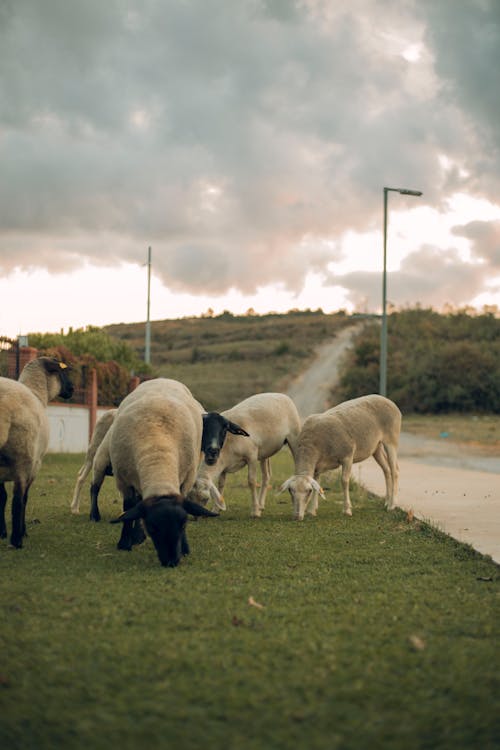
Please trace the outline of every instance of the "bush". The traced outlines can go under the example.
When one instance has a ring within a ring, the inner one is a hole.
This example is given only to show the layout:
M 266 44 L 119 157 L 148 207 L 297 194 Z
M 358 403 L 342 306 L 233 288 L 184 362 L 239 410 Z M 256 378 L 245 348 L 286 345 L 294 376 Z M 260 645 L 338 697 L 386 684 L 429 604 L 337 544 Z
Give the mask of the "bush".
M 469 315 L 462 311 L 442 315 L 432 311 L 417 308 L 394 313 L 388 317 L 388 394 L 405 412 L 428 413 L 467 412 L 500 412 L 500 320 L 491 314 Z M 341 371 L 340 387 L 335 394 L 337 401 L 379 391 L 380 325 L 366 325 L 357 337 Z

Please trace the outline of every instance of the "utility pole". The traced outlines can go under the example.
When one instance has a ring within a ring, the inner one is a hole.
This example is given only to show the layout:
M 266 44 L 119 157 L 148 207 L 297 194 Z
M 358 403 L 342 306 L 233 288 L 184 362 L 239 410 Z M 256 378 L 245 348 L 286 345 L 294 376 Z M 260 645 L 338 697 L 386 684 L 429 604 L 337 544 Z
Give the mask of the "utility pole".
M 148 258 L 147 265 L 148 269 L 147 278 L 147 313 L 145 333 L 145 349 L 144 360 L 146 364 L 150 364 L 151 358 L 150 352 L 151 340 L 150 308 L 150 291 L 151 269 L 151 245 L 148 248 Z
M 422 195 L 421 191 L 400 188 L 384 187 L 383 190 L 383 266 L 382 289 L 382 317 L 380 347 L 380 370 L 379 391 L 380 395 L 387 396 L 387 294 L 387 250 L 388 196 L 389 191 L 396 192 L 400 194 L 418 197 Z

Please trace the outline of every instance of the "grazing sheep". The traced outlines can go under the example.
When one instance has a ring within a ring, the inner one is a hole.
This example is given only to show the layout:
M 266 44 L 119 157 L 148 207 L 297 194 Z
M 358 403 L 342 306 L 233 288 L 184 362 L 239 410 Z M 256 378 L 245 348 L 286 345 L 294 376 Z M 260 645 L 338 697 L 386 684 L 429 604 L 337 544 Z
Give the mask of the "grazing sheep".
M 25 513 L 29 490 L 39 470 L 49 442 L 49 421 L 46 411 L 47 403 L 57 397 L 70 398 L 73 393 L 73 385 L 69 379 L 67 367 L 64 363 L 49 357 L 39 357 L 25 365 L 18 381 L 0 377 L 0 537 L 4 539 L 7 535 L 5 520 L 5 508 L 7 497 L 4 483 L 11 480 L 14 484 L 12 507 L 12 531 L 10 541 L 12 547 L 21 549 L 23 538 L 26 534 Z
M 344 498 L 343 512 L 347 515 L 353 515 L 349 492 L 349 482 L 352 465 L 373 456 L 383 470 L 386 482 L 386 507 L 392 510 L 397 495 L 398 475 L 397 451 L 401 426 L 401 412 L 394 402 L 380 395 L 372 394 L 344 402 L 324 413 L 311 415 L 305 420 L 298 439 L 297 453 L 295 459 L 295 474 L 282 485 L 280 491 L 289 490 L 293 501 L 294 517 L 298 520 L 303 520 L 306 508 L 311 515 L 316 515 L 318 503 L 318 494 L 325 497 L 317 480 L 322 472 L 342 466 L 341 476 Z
M 294 457 L 301 424 L 294 402 L 283 393 L 260 393 L 247 398 L 229 410 L 222 412 L 224 417 L 235 421 L 247 431 L 250 437 L 243 439 L 237 435 L 230 435 L 220 451 L 216 465 L 209 462 L 213 454 L 208 447 L 205 461 L 201 465 L 190 498 L 204 505 L 211 499 L 219 509 L 225 510 L 225 504 L 221 494 L 225 483 L 227 473 L 235 472 L 248 465 L 248 483 L 252 496 L 251 516 L 260 517 L 265 506 L 266 495 L 271 474 L 269 458 L 287 444 Z M 261 472 L 261 486 L 259 492 L 257 482 L 257 467 L 260 462 Z
M 248 434 L 237 425 L 216 412 L 206 413 L 201 404 L 194 399 L 187 386 L 176 380 L 164 378 L 157 378 L 141 384 L 124 399 L 118 408 L 120 411 L 138 400 L 151 398 L 154 394 L 176 394 L 180 397 L 186 397 L 195 404 L 202 418 L 202 428 L 201 451 L 212 450 L 212 457 L 215 452 L 217 456 L 224 442 L 227 432 L 244 436 Z M 113 474 L 110 455 L 111 428 L 104 437 L 95 454 L 92 467 L 92 481 L 90 490 L 91 500 L 90 520 L 100 521 L 100 513 L 98 505 L 98 495 L 105 476 Z
M 169 391 L 168 386 L 163 393 L 158 389 L 118 410 L 110 435 L 110 455 L 117 486 L 123 497 L 125 512 L 111 523 L 123 522 L 122 534 L 118 543 L 118 549 L 130 550 L 134 543 L 132 522 L 142 519 L 155 546 L 159 560 L 163 566 L 175 567 L 189 551 L 185 530 L 188 513 L 198 516 L 213 516 L 218 515 L 185 498 L 193 485 L 199 460 L 203 425 L 199 406 L 193 398 Z
M 92 437 L 88 447 L 84 463 L 78 472 L 71 505 L 71 512 L 75 514 L 79 514 L 79 509 L 80 503 L 79 498 L 83 484 L 92 467 L 95 455 L 110 427 L 116 413 L 116 409 L 110 409 L 104 413 L 96 423 Z

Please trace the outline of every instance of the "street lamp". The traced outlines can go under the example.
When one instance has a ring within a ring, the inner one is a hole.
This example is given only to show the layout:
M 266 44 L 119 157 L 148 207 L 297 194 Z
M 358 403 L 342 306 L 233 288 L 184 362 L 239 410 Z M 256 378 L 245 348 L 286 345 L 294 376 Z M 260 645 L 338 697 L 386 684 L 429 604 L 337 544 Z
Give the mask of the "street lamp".
M 387 301 L 387 223 L 388 191 L 392 191 L 404 195 L 409 195 L 418 197 L 422 195 L 421 191 L 407 189 L 383 187 L 384 205 L 383 249 L 383 272 L 382 295 L 382 317 L 380 347 L 380 380 L 379 391 L 381 395 L 386 396 L 387 388 L 387 315 L 386 311 Z

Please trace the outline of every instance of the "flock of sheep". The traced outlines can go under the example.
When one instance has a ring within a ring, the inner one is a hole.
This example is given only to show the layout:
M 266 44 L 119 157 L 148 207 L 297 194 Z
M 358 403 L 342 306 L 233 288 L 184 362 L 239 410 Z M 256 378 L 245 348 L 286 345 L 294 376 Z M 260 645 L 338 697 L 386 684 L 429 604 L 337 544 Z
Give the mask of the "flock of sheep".
M 144 527 L 151 538 L 162 566 L 175 567 L 190 550 L 185 532 L 188 516 L 214 516 L 226 508 L 223 492 L 226 475 L 247 466 L 253 518 L 263 513 L 271 474 L 270 459 L 285 445 L 289 446 L 295 465 L 294 475 L 285 481 L 279 491 L 290 491 L 294 518 L 302 521 L 306 512 L 316 516 L 319 496 L 325 497 L 318 481 L 321 473 L 341 466 L 345 514 L 352 515 L 349 484 L 352 465 L 373 456 L 384 472 L 386 484 L 386 508 L 393 509 L 397 494 L 398 480 L 397 450 L 401 425 L 401 412 L 390 399 L 373 394 L 347 401 L 323 413 L 310 415 L 302 424 L 293 400 L 281 393 L 259 393 L 222 412 L 206 412 L 184 384 L 171 379 L 159 378 L 140 384 L 116 409 L 110 410 L 97 422 L 84 464 L 78 474 L 70 510 L 79 513 L 79 497 L 85 479 L 92 471 L 90 519 L 99 521 L 98 493 L 106 475 L 113 474 L 123 500 L 123 514 L 110 522 L 123 524 L 117 547 L 128 551 L 145 539 Z M 5 482 L 13 481 L 11 547 L 21 548 L 26 531 L 25 514 L 28 492 L 37 474 L 48 445 L 49 430 L 46 406 L 55 397 L 70 398 L 73 391 L 66 365 L 49 357 L 40 357 L 25 366 L 18 381 L 0 377 L 0 538 L 6 538 L 5 508 L 7 497 Z M 209 500 L 217 512 L 207 510 Z M 261 481 L 256 475 L 260 464 Z

